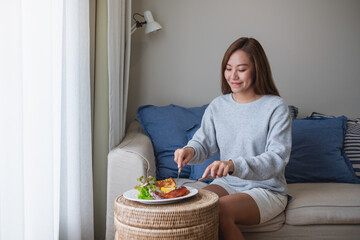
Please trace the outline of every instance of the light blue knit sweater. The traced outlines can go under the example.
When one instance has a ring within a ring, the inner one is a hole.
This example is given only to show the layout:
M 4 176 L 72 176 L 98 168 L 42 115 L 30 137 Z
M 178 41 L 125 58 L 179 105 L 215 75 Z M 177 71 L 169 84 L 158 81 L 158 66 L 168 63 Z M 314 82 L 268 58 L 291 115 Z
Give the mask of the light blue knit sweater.
M 283 99 L 277 96 L 270 95 L 266 95 L 255 101 L 249 103 L 241 104 L 234 101 L 231 94 L 228 94 L 217 97 L 210 103 L 205 112 L 202 119 L 201 126 L 186 146 L 195 148 L 195 155 L 188 164 L 200 164 L 206 159 L 215 155 L 220 151 L 220 159 L 226 161 L 231 159 L 234 163 L 234 173 L 220 179 L 238 192 L 259 187 L 283 194 L 287 194 L 286 180 L 284 174 L 285 167 L 289 160 L 291 149 L 291 121 L 288 108 Z

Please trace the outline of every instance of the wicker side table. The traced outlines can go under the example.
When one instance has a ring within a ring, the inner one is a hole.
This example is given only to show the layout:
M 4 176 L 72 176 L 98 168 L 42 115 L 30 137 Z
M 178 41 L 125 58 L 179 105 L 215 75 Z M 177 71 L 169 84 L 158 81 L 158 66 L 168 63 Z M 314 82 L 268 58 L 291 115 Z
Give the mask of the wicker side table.
M 218 213 L 218 196 L 214 193 L 203 189 L 199 189 L 199 193 L 194 196 L 175 203 L 160 205 L 149 205 L 125 199 L 122 195 L 116 198 L 114 209 L 114 221 L 116 229 L 115 240 L 129 239 L 135 240 L 150 239 L 158 240 L 165 239 L 191 239 L 196 240 L 207 239 L 218 239 L 218 226 L 219 222 Z

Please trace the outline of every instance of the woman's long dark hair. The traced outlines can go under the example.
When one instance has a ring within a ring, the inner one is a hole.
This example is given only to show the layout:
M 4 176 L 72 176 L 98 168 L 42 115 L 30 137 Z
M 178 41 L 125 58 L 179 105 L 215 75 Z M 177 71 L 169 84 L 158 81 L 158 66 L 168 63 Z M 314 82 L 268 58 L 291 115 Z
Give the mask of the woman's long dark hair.
M 253 82 L 255 94 L 261 95 L 265 95 L 267 94 L 280 96 L 279 92 L 274 83 L 269 63 L 266 55 L 260 43 L 254 38 L 250 38 L 242 37 L 237 40 L 231 44 L 225 53 L 222 61 L 221 70 L 221 86 L 223 94 L 227 94 L 232 92 L 230 87 L 225 78 L 224 73 L 228 62 L 230 57 L 234 52 L 238 50 L 242 50 L 247 53 L 248 56 L 254 65 L 255 70 Z

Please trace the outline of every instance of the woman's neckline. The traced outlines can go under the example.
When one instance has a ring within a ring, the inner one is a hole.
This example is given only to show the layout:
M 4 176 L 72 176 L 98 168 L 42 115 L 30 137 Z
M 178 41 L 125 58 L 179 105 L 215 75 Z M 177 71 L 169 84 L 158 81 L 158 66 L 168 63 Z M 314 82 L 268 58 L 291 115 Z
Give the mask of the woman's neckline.
M 245 105 L 257 102 L 258 101 L 264 97 L 266 95 L 255 95 L 257 96 L 253 99 L 249 101 L 245 102 L 240 102 L 236 101 L 236 100 L 233 95 L 233 93 L 231 93 L 229 94 L 232 101 L 237 104 L 241 105 Z

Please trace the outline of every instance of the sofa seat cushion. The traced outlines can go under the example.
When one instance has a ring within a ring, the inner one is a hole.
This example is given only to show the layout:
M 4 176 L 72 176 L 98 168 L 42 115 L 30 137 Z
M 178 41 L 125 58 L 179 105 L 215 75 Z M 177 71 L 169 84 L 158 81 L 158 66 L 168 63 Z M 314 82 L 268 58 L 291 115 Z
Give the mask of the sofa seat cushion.
M 274 218 L 266 222 L 256 225 L 237 225 L 242 232 L 265 232 L 276 231 L 280 229 L 283 225 L 285 221 L 285 213 L 283 212 Z
M 179 178 L 178 181 L 175 177 L 175 179 L 177 186 L 181 186 L 185 183 L 186 183 L 185 186 L 193 187 L 194 188 L 198 189 L 203 188 L 207 186 L 208 186 L 208 184 L 204 182 L 198 182 L 194 180 L 186 178 Z
M 336 183 L 299 183 L 297 184 L 288 184 L 289 193 L 293 198 L 288 204 L 286 211 L 286 224 L 295 225 L 331 224 L 360 224 L 360 185 L 356 184 Z

